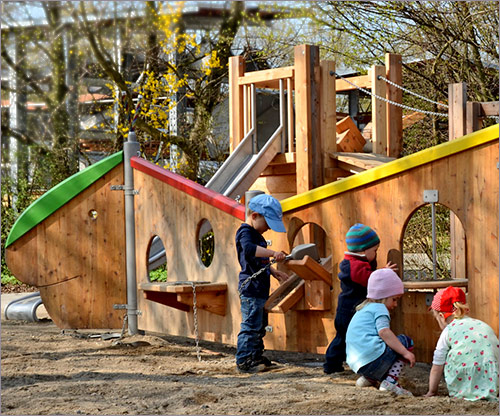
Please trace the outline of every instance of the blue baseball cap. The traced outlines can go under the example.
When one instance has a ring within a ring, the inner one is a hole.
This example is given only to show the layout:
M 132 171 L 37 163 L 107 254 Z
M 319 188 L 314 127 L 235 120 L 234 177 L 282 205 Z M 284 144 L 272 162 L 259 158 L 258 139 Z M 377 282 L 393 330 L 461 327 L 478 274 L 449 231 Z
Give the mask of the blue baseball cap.
M 266 222 L 271 229 L 276 232 L 286 232 L 285 226 L 282 221 L 282 208 L 280 202 L 275 198 L 269 195 L 265 194 L 259 194 L 251 199 L 248 204 L 248 208 L 253 211 L 258 213 L 264 216 Z

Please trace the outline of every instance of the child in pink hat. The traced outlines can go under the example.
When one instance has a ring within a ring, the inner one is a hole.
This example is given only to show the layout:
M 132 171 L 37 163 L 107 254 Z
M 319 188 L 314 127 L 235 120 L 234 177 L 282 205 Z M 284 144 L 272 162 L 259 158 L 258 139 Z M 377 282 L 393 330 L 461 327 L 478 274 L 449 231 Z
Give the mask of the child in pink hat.
M 379 390 L 392 392 L 398 395 L 405 395 L 412 396 L 412 393 L 401 387 L 398 382 L 398 378 L 405 364 L 409 363 L 412 368 L 415 363 L 415 356 L 411 351 L 413 347 L 413 342 L 410 337 L 402 334 L 397 336 L 390 330 L 390 312 L 396 308 L 399 300 L 404 292 L 404 286 L 398 275 L 390 267 L 374 271 L 368 279 L 366 300 L 357 307 L 357 311 L 348 326 L 346 337 L 346 344 L 347 362 L 350 368 L 361 376 L 355 384 L 361 388 L 380 383 Z
M 481 399 L 492 400 L 498 400 L 499 382 L 498 364 L 499 350 L 498 340 L 492 328 L 484 322 L 468 317 L 469 308 L 466 302 L 466 296 L 462 289 L 450 286 L 436 293 L 430 308 L 442 331 L 434 352 L 433 363 L 429 378 L 429 388 L 426 397 L 437 395 L 438 388 L 443 372 L 450 396 L 473 401 Z

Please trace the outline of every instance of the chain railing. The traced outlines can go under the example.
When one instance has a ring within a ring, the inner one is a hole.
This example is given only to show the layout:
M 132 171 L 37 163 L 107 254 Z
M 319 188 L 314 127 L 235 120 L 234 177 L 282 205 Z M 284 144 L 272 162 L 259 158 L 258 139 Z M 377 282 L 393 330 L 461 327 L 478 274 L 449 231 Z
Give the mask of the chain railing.
M 402 86 L 397 84 L 386 78 L 380 75 L 376 78 L 383 80 L 387 83 L 409 94 L 436 105 L 446 108 L 449 108 L 449 106 L 445 104 L 434 101 L 426 97 L 412 91 Z
M 382 101 L 401 108 L 412 111 L 419 112 L 425 114 L 439 116 L 444 117 L 448 117 L 448 113 L 441 113 L 424 110 L 412 107 L 399 103 L 390 100 L 384 97 L 382 97 L 353 83 L 346 78 L 340 75 L 334 71 L 330 71 L 330 75 L 334 77 L 334 75 L 343 80 L 352 86 L 368 95 L 372 96 Z

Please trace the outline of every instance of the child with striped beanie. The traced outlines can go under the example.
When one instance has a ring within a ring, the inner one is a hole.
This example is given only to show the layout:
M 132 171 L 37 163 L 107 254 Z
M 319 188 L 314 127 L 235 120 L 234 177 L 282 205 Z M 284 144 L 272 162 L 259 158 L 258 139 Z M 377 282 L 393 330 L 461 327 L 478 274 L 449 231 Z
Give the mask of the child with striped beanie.
M 343 363 L 346 358 L 346 344 L 345 339 L 348 326 L 355 312 L 356 306 L 365 300 L 367 293 L 367 286 L 369 275 L 378 268 L 376 258 L 380 242 L 379 236 L 371 227 L 356 222 L 348 231 L 346 235 L 347 250 L 342 261 L 339 266 L 339 277 L 341 286 L 334 323 L 336 331 L 336 335 L 326 351 L 323 367 L 325 373 L 329 374 L 344 371 Z M 390 262 L 385 267 L 397 271 L 397 265 Z

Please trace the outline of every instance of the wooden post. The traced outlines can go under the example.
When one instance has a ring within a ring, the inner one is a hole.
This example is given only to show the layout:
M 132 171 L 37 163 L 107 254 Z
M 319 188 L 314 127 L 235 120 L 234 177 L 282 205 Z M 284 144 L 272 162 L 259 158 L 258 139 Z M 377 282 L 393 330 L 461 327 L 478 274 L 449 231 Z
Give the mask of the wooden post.
M 477 102 L 467 102 L 466 107 L 466 134 L 468 134 L 478 130 L 482 127 L 482 123 L 479 118 L 482 113 L 482 108 L 481 103 Z
M 466 134 L 466 113 L 467 91 L 467 84 L 464 83 L 449 84 L 449 112 L 448 110 L 449 118 L 449 140 L 453 140 Z
M 293 88 L 293 83 L 291 78 L 287 78 L 287 126 L 288 148 L 288 152 L 292 153 L 295 152 L 295 147 L 294 140 L 295 136 L 294 123 L 293 98 L 294 93 Z
M 229 136 L 230 152 L 233 152 L 243 138 L 244 134 L 243 109 L 243 86 L 240 86 L 238 82 L 238 78 L 244 75 L 245 67 L 245 59 L 241 56 L 235 56 L 229 58 L 229 85 L 230 89 L 229 100 Z
M 299 45 L 294 48 L 295 65 L 296 131 L 296 148 L 297 194 L 313 189 L 322 183 L 322 154 L 321 143 L 319 139 L 320 127 L 319 89 L 320 85 L 319 47 L 309 45 Z
M 372 152 L 377 154 L 384 155 L 388 154 L 387 127 L 387 106 L 385 102 L 376 98 L 375 96 L 372 96 Z M 385 76 L 385 67 L 380 65 L 373 65 L 370 71 L 370 75 L 372 87 L 372 93 L 378 96 L 384 96 L 386 89 L 386 83 L 383 79 L 378 79 L 378 75 Z
M 321 140 L 321 145 L 323 157 L 323 169 L 333 168 L 335 164 L 329 155 L 329 153 L 333 153 L 337 151 L 336 140 L 336 81 L 334 76 L 330 75 L 331 71 L 335 72 L 335 62 L 331 61 L 323 61 L 320 63 L 321 71 L 321 98 L 320 102 L 321 108 L 321 132 L 320 136 Z
M 402 108 L 393 104 L 387 103 L 387 156 L 399 158 L 402 150 Z M 386 78 L 396 84 L 402 86 L 402 60 L 400 54 L 395 54 L 387 53 L 385 56 Z M 397 103 L 402 103 L 402 90 L 387 83 L 386 88 L 386 98 Z
M 467 83 L 449 84 L 449 140 L 453 140 L 466 134 L 467 106 Z M 466 263 L 466 254 L 465 249 L 466 243 L 465 239 L 466 237 L 461 223 L 454 213 L 450 211 L 450 245 L 451 257 L 450 259 L 451 277 L 459 279 L 467 278 Z

